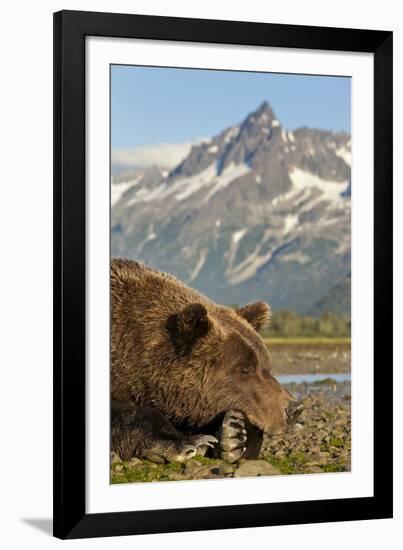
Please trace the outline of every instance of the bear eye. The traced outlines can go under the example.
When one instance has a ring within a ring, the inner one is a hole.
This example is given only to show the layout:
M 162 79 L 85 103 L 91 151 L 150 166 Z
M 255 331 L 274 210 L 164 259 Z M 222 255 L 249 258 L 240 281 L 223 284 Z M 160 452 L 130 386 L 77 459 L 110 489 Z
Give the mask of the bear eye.
M 241 373 L 245 374 L 249 374 L 251 371 L 251 370 L 250 366 L 245 366 L 245 365 L 241 367 Z

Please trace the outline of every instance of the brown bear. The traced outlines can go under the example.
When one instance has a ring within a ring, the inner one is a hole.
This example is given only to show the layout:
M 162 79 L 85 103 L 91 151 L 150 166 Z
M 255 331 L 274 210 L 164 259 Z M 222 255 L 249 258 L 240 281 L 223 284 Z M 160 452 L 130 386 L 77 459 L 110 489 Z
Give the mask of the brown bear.
M 134 456 L 162 460 L 182 462 L 212 446 L 215 453 L 232 462 L 243 456 L 253 458 L 259 453 L 263 432 L 274 434 L 283 433 L 293 426 L 302 406 L 272 377 L 270 357 L 267 348 L 258 332 L 268 321 L 270 314 L 269 305 L 258 302 L 236 309 L 218 305 L 170 275 L 130 260 L 114 259 L 111 266 L 111 391 L 112 403 L 111 436 L 112 449 L 124 460 Z

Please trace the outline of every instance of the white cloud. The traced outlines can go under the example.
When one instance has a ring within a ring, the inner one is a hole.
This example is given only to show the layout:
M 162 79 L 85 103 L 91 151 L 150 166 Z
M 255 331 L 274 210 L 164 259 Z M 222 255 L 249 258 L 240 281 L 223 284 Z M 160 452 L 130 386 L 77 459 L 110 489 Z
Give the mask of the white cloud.
M 181 162 L 189 153 L 193 144 L 192 142 L 186 142 L 184 143 L 164 143 L 153 145 L 140 146 L 128 149 L 120 149 L 112 151 L 112 165 L 118 165 L 126 167 L 134 167 L 143 168 L 155 165 L 165 168 L 171 169 Z

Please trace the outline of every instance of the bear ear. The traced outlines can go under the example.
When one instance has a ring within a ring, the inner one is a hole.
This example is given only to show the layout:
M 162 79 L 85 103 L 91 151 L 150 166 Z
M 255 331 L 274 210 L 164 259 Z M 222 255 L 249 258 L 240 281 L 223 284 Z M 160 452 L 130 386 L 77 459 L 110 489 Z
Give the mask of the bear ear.
M 236 308 L 236 312 L 247 321 L 249 322 L 256 331 L 260 331 L 264 326 L 268 324 L 270 319 L 271 313 L 269 305 L 263 302 L 258 301 L 247 305 L 237 309 Z
M 171 341 L 176 349 L 185 351 L 190 349 L 198 339 L 206 335 L 209 329 L 209 323 L 207 309 L 201 304 L 195 303 L 187 306 L 181 312 L 170 315 L 166 322 L 166 327 Z

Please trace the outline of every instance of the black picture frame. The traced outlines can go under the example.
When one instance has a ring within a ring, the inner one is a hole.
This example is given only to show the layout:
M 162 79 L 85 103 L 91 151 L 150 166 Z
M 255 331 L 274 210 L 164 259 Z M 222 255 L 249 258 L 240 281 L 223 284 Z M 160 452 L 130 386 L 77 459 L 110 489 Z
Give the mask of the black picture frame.
M 310 523 L 386 518 L 393 517 L 392 410 L 392 85 L 392 32 L 273 24 L 71 11 L 62 11 L 54 14 L 54 536 L 61 538 L 75 538 Z M 86 319 L 85 310 L 86 272 L 85 123 L 85 40 L 86 36 L 99 36 L 312 49 L 374 53 L 374 157 L 367 162 L 374 162 L 374 259 L 374 343 L 374 348 L 374 497 L 310 501 L 90 514 L 86 514 L 85 477 L 86 442 L 85 435 L 85 415 Z

